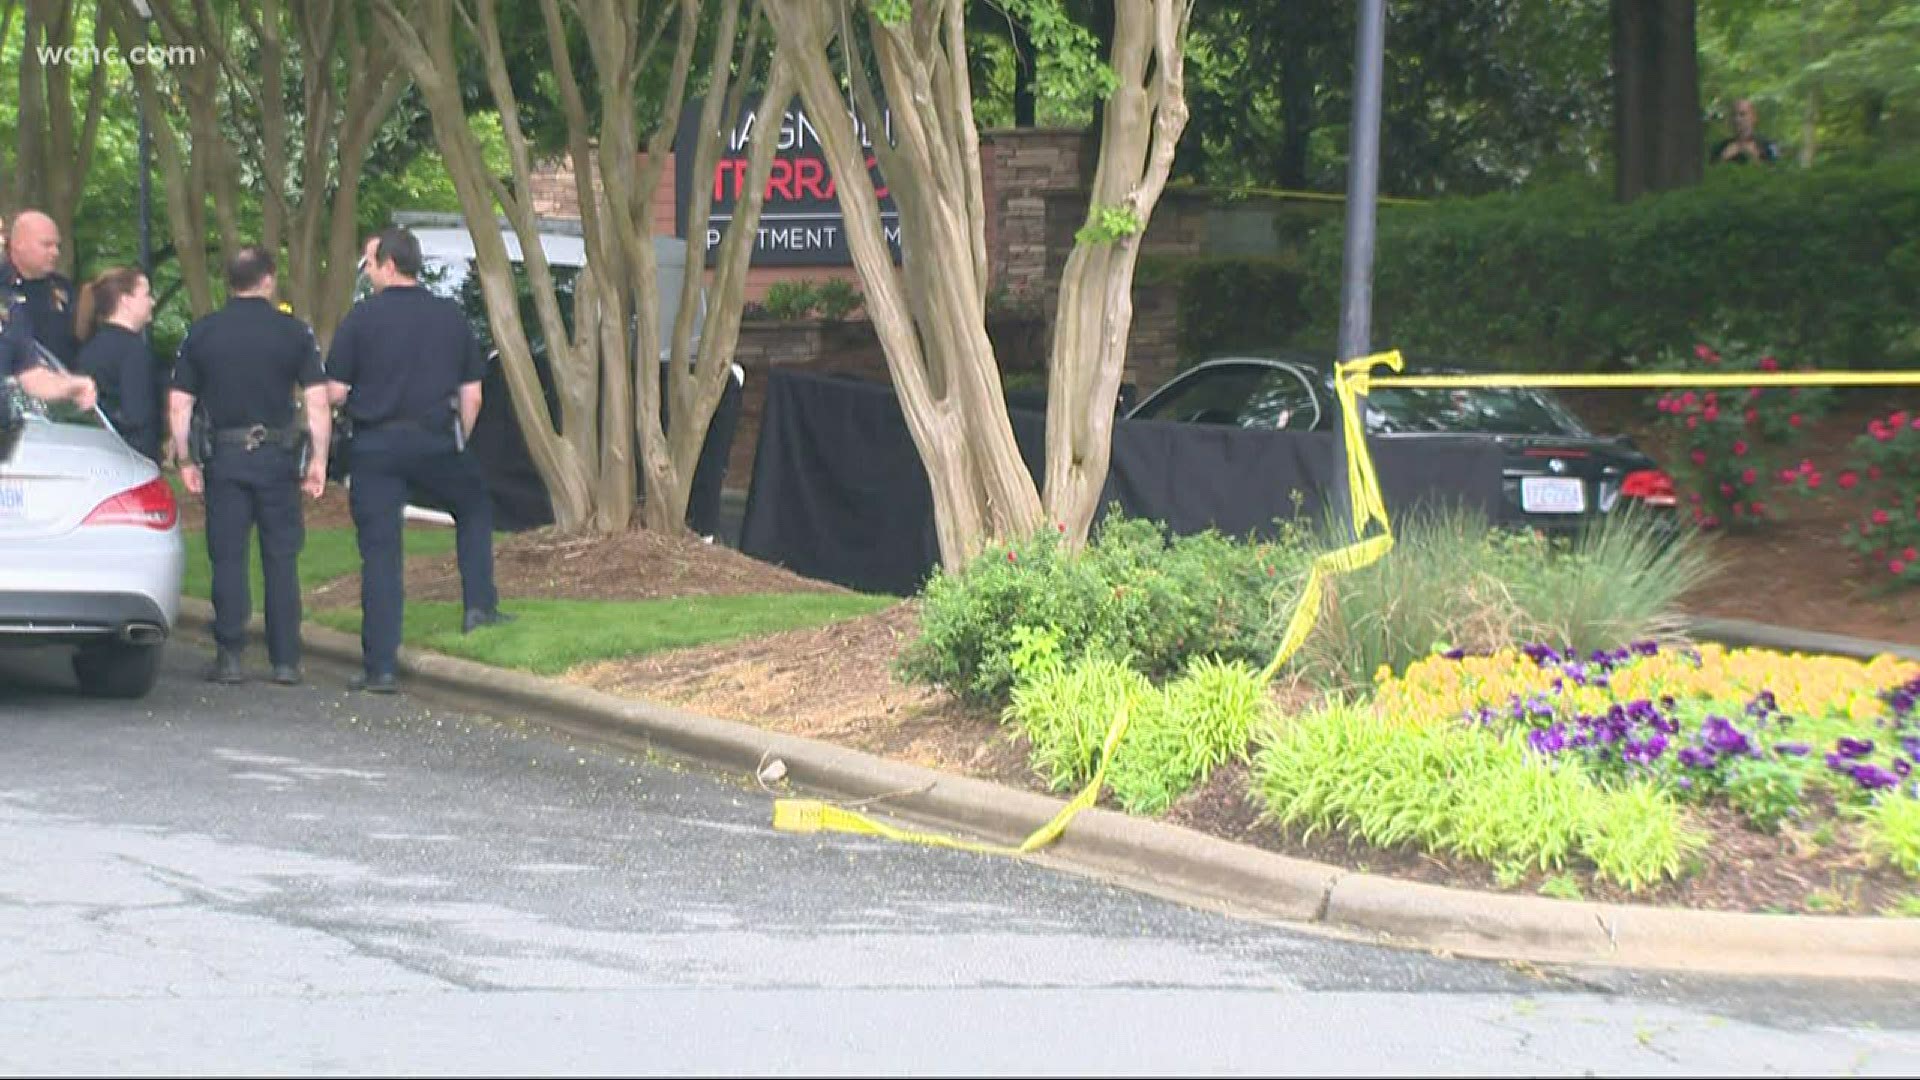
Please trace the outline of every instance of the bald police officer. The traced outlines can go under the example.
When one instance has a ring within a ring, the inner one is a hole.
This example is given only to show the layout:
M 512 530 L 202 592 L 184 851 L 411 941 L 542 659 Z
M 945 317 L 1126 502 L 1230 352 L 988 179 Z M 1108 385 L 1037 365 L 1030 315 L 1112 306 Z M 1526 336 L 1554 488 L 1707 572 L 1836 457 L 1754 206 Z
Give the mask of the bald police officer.
M 491 501 L 482 472 L 463 447 L 480 410 L 485 359 L 463 311 L 455 302 L 435 295 L 418 283 L 423 258 L 417 237 L 402 227 L 389 227 L 367 242 L 362 266 L 378 291 L 355 306 L 336 330 L 326 364 L 332 403 L 344 405 L 354 433 L 347 454 L 350 502 L 362 561 L 361 578 L 363 671 L 351 685 L 379 694 L 398 691 L 395 671 L 403 618 L 403 513 L 410 487 L 418 487 L 453 510 L 464 607 L 463 632 L 511 619 L 499 611 L 493 573 Z
M 205 677 L 231 685 L 245 680 L 242 662 L 250 610 L 247 549 L 250 531 L 258 525 L 264 578 L 268 652 L 275 684 L 299 684 L 301 601 L 296 562 L 304 541 L 300 491 L 318 499 L 324 490 L 331 417 L 317 343 L 308 325 L 274 307 L 274 257 L 261 246 L 243 247 L 227 264 L 230 299 L 224 308 L 194 322 L 180 347 L 173 374 L 170 407 L 174 444 L 188 490 L 205 496 L 207 549 L 212 566 L 216 656 Z M 195 405 L 204 408 L 206 435 L 197 451 L 188 444 Z M 303 463 L 302 444 L 310 441 L 310 458 Z
M 28 209 L 16 214 L 7 233 L 5 259 L 0 261 L 0 289 L 15 291 L 25 299 L 34 338 L 64 366 L 72 368 L 78 347 L 74 331 L 74 304 L 77 297 L 71 281 L 57 272 L 61 247 L 60 231 L 51 217 L 41 211 Z

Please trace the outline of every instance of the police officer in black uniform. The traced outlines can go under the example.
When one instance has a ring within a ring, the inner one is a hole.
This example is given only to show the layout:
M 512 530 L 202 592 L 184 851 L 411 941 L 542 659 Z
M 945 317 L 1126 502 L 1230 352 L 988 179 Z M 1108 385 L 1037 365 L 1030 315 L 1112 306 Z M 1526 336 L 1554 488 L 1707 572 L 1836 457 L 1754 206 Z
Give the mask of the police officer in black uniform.
M 7 234 L 6 259 L 0 262 L 0 288 L 9 289 L 24 297 L 34 337 L 63 365 L 72 368 L 78 347 L 74 331 L 74 304 L 77 296 L 71 282 L 57 272 L 60 252 L 59 228 L 47 214 L 36 210 L 25 210 L 16 215 Z
M 22 292 L 0 280 L 0 383 L 12 378 L 27 395 L 44 400 L 69 400 L 82 409 L 92 409 L 96 403 L 96 385 L 90 377 L 59 372 L 46 365 L 39 352 L 33 331 L 34 326 L 27 298 Z
M 456 522 L 456 542 L 464 605 L 463 632 L 511 619 L 499 610 L 493 575 L 491 499 L 481 470 L 463 448 L 480 410 L 485 359 L 463 311 L 455 302 L 435 295 L 418 283 L 423 261 L 418 239 L 403 227 L 389 227 L 367 242 L 362 266 L 378 291 L 355 306 L 335 331 L 326 365 L 333 404 L 343 404 L 353 432 L 347 455 L 349 496 L 362 562 L 361 578 L 363 671 L 351 686 L 379 693 L 397 692 L 395 671 L 403 617 L 403 514 L 410 487 L 420 488 L 451 509 Z
M 268 650 L 275 684 L 299 683 L 301 601 L 296 560 L 305 540 L 299 492 L 317 498 L 323 492 L 331 419 L 318 347 L 309 326 L 274 307 L 274 259 L 263 247 L 242 248 L 228 263 L 229 301 L 224 308 L 193 323 L 175 362 L 170 402 L 175 448 L 188 490 L 205 495 L 207 548 L 213 574 L 216 656 L 206 673 L 209 680 L 233 685 L 246 679 L 241 662 L 250 610 L 247 549 L 250 531 L 258 524 L 264 576 Z M 196 405 L 202 410 L 197 436 L 193 436 Z

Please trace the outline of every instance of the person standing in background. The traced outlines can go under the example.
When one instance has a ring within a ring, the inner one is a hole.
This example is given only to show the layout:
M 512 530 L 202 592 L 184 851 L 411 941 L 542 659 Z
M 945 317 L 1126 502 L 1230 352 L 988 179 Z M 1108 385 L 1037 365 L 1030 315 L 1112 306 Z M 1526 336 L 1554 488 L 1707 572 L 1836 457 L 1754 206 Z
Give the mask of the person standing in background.
M 82 344 L 74 365 L 97 384 L 98 404 L 125 442 L 157 464 L 161 462 L 164 421 L 161 405 L 161 384 L 155 360 L 142 334 L 152 318 L 154 304 L 147 277 L 133 268 L 114 268 L 103 272 L 82 288 L 76 308 L 76 337 Z
M 1778 146 L 1774 141 L 1757 132 L 1757 112 L 1752 100 L 1742 98 L 1734 103 L 1731 117 L 1733 136 L 1718 143 L 1713 149 L 1711 160 L 1716 163 L 1760 164 L 1777 162 L 1779 158 Z

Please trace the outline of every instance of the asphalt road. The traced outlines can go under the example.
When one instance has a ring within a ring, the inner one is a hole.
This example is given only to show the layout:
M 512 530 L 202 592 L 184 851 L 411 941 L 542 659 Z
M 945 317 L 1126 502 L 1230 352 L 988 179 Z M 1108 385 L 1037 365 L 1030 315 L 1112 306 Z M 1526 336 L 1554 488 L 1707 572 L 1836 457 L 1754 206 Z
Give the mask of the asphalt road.
M 212 687 L 193 680 L 199 653 L 173 649 L 161 688 L 140 705 L 91 702 L 70 691 L 57 656 L 0 655 L 0 1072 L 45 1074 L 544 1073 L 1664 1073 L 1668 1074 L 1911 1073 L 1920 1070 L 1920 1002 L 1912 991 L 1850 983 L 1727 983 L 1604 972 L 1539 972 L 1375 948 L 1201 912 L 1018 861 L 839 837 L 796 837 L 770 831 L 768 797 L 746 784 L 567 740 L 526 721 L 467 718 L 418 700 L 346 695 L 343 672 L 316 670 L 307 688 Z

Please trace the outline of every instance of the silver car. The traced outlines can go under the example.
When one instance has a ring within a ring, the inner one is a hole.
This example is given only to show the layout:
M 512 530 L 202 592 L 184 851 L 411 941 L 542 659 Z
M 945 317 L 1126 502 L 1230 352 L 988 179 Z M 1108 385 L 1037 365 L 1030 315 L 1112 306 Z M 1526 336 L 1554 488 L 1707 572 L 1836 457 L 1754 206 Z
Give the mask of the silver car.
M 176 622 L 185 558 L 177 499 L 157 466 L 124 443 L 95 412 L 31 400 L 8 379 L 0 384 L 0 407 L 9 411 L 8 437 L 0 439 L 0 646 L 73 646 L 73 673 L 84 692 L 106 697 L 137 698 L 147 695 L 158 677 L 161 648 Z

